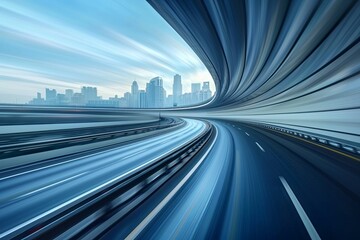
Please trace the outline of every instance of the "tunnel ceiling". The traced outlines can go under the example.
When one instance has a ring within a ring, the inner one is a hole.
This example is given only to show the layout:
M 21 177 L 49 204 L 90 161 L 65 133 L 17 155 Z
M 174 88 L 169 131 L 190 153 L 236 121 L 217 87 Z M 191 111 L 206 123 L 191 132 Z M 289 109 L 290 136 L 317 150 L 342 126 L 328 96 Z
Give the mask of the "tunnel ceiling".
M 203 108 L 224 111 L 240 111 L 248 113 L 277 113 L 333 111 L 359 110 L 359 101 L 354 101 L 354 96 L 359 96 L 360 46 L 359 42 L 360 30 L 360 1 L 317 1 L 313 0 L 303 1 L 258 1 L 254 0 L 242 1 L 233 0 L 217 1 L 184 0 L 180 1 L 167 0 L 148 0 L 155 10 L 182 36 L 204 63 L 213 77 L 216 87 L 216 95 L 213 101 Z

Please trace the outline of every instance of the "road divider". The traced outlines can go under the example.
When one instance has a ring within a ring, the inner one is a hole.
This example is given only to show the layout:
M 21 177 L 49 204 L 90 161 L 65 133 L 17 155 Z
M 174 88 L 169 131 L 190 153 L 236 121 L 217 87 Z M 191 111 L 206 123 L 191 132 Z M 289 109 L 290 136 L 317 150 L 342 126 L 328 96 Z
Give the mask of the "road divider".
M 298 131 L 296 130 L 285 128 L 273 125 L 260 123 L 248 123 L 254 125 L 277 132 L 308 142 L 340 154 L 350 158 L 354 160 L 360 161 L 360 148 L 356 146 L 352 146 L 351 144 L 343 143 L 339 141 L 321 136 Z M 354 155 L 348 155 L 352 153 Z
M 114 139 L 122 137 L 144 133 L 178 126 L 185 123 L 182 121 L 177 121 L 172 123 L 164 125 L 153 125 L 144 127 L 108 132 L 103 133 L 89 134 L 80 136 L 63 138 L 54 139 L 42 141 L 29 142 L 17 144 L 4 145 L 0 146 L 0 160 L 2 159 L 24 155 L 47 151 L 65 147 L 72 146 L 80 144 L 91 143 L 101 141 Z
M 0 237 L 21 239 L 26 238 L 54 239 L 55 238 L 61 239 L 70 237 L 79 238 L 99 235 L 115 223 L 120 218 L 136 207 L 154 191 L 183 167 L 214 137 L 215 130 L 210 124 L 206 123 L 206 128 L 202 133 L 185 143 L 156 158 L 149 161 L 144 164 L 82 194 L 31 219 L 0 234 Z

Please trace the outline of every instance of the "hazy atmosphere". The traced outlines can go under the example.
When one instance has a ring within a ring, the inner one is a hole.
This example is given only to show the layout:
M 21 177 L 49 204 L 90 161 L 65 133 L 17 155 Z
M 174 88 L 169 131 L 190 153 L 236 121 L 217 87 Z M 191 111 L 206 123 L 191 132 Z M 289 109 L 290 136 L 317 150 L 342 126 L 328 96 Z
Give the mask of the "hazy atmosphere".
M 0 24 L 0 79 L 1 83 L 0 94 L 0 103 L 25 103 L 35 97 L 36 92 L 45 93 L 45 88 L 56 88 L 59 92 L 69 88 L 79 91 L 82 86 L 90 86 L 97 87 L 99 96 L 106 98 L 125 93 L 129 91 L 132 81 L 137 80 L 140 89 L 144 89 L 146 82 L 159 75 L 164 79 L 164 87 L 168 94 L 172 94 L 172 88 L 173 76 L 178 73 L 182 76 L 183 92 L 191 92 L 191 82 L 211 81 L 211 90 L 215 90 L 211 77 L 204 65 L 185 42 L 147 2 L 141 0 L 131 1 L 118 0 L 100 2 L 83 0 L 41 1 L 12 0 L 0 2 L 1 19 Z
M 78 0 L 0 0 L 0 239 L 71 239 L 101 240 L 124 239 L 188 240 L 239 239 L 297 239 L 301 240 L 360 239 L 360 0 Z

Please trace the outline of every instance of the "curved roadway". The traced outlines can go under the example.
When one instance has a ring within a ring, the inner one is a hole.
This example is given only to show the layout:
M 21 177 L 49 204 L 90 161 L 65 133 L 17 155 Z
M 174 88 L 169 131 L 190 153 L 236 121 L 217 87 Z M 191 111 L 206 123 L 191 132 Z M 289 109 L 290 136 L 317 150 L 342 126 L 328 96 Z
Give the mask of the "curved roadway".
M 155 136 L 149 139 L 139 141 L 109 150 L 74 159 L 69 159 L 48 165 L 17 172 L 16 170 L 0 173 L 0 190 L 1 194 L 0 199 L 0 238 L 8 237 L 19 229 L 33 225 L 48 218 L 58 211 L 63 210 L 69 206 L 82 199 L 121 179 L 137 169 L 143 168 L 174 149 L 180 148 L 202 133 L 205 129 L 205 125 L 202 121 L 185 119 L 186 123 L 184 127 L 166 134 Z
M 236 122 L 213 121 L 218 133 L 212 148 L 202 163 L 179 189 L 179 184 L 187 175 L 178 175 L 177 179 L 169 182 L 137 210 L 122 221 L 102 238 L 106 239 L 136 238 L 141 239 L 309 239 L 358 239 L 360 232 L 360 158 L 325 147 L 321 147 L 292 136 Z
M 208 116 L 238 120 L 245 119 L 252 121 L 271 122 L 275 124 L 289 124 L 302 127 L 304 131 L 319 130 L 322 134 L 360 143 L 360 101 L 360 78 L 360 0 L 334 0 L 330 1 L 312 0 L 291 1 L 271 0 L 217 0 L 205 1 L 183 0 L 179 1 L 169 0 L 147 0 L 154 8 L 186 41 L 207 67 L 215 82 L 216 88 L 216 95 L 210 103 L 196 109 L 197 116 L 202 113 Z

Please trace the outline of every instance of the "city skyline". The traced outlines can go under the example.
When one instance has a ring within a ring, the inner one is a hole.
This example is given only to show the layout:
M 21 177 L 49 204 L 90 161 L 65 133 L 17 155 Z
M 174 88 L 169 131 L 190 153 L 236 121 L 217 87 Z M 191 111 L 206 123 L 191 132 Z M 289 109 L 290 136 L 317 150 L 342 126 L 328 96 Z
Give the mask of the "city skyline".
M 141 88 L 145 88 L 147 80 L 155 76 L 160 76 L 164 79 L 171 79 L 176 72 L 180 72 L 189 84 L 184 82 L 183 88 L 188 91 L 191 87 L 189 82 L 200 80 L 212 81 L 210 74 L 198 57 L 179 35 L 145 1 L 106 1 L 100 5 L 93 4 L 86 1 L 79 1 L 75 4 L 67 1 L 48 1 L 44 2 L 30 1 L 5 1 L 0 3 L 3 10 L 0 32 L 2 39 L 0 46 L 0 80 L 2 84 L 0 91 L 0 103 L 24 103 L 29 101 L 37 91 L 45 86 L 63 91 L 70 88 L 74 89 L 84 85 L 95 86 L 102 93 L 103 97 L 110 97 L 117 93 L 123 94 L 127 91 L 126 87 L 118 88 L 118 86 L 129 86 L 135 79 Z M 164 88 L 169 91 L 172 87 L 172 81 L 164 81 Z M 156 30 L 151 26 L 157 26 Z
M 124 108 L 161 108 L 186 106 L 198 104 L 209 100 L 213 95 L 209 81 L 191 83 L 191 92 L 182 92 L 182 80 L 181 75 L 175 74 L 173 78 L 173 88 L 171 94 L 167 94 L 167 92 L 164 88 L 164 82 L 160 75 L 149 80 L 144 89 L 139 88 L 137 81 L 133 81 L 128 91 L 121 95 L 116 94 L 113 96 L 106 99 L 99 95 L 96 87 L 90 86 L 82 86 L 79 92 L 75 92 L 74 89 L 67 89 L 61 92 L 55 89 L 46 88 L 43 96 L 41 92 L 37 92 L 36 97 L 27 103 L 33 105 L 71 106 L 107 107 Z

